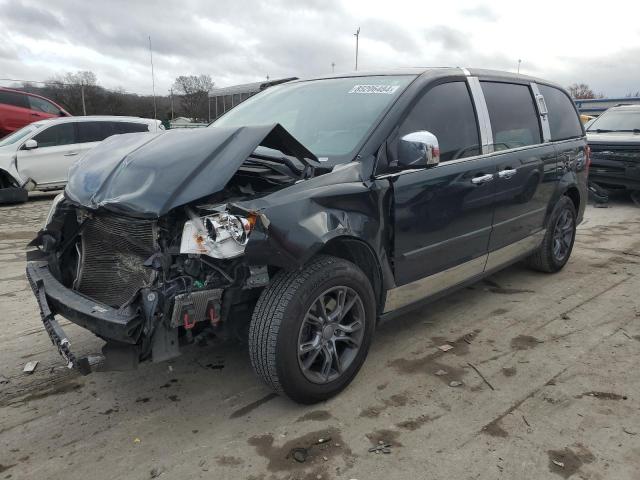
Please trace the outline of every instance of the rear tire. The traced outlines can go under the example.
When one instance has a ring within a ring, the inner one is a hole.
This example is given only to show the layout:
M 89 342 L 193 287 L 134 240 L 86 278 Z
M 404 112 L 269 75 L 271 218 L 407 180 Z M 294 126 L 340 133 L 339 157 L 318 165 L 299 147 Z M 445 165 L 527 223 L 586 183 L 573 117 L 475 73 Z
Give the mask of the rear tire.
M 7 187 L 5 188 L 0 188 L 0 204 L 7 204 L 24 203 L 28 201 L 28 191 L 22 188 L 12 187 Z
M 254 309 L 249 331 L 249 351 L 254 370 L 271 388 L 299 403 L 310 404 L 328 399 L 343 390 L 354 378 L 365 360 L 374 331 L 376 311 L 374 294 L 369 281 L 362 271 L 353 263 L 332 256 L 322 255 L 314 259 L 301 270 L 293 272 L 282 271 L 275 275 L 270 284 L 262 293 Z
M 543 240 L 539 248 L 526 260 L 529 267 L 536 270 L 549 273 L 554 273 L 562 269 L 568 261 L 571 254 L 575 239 L 576 229 L 576 210 L 572 200 L 566 196 L 562 196 L 559 200 L 549 218 L 548 227 Z

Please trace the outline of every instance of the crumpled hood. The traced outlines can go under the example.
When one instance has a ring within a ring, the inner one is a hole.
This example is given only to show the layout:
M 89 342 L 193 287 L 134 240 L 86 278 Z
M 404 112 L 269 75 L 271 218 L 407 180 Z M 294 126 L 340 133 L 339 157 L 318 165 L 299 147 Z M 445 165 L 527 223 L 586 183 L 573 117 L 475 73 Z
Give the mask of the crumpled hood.
M 161 216 L 173 209 L 222 190 L 240 166 L 258 146 L 272 148 L 293 156 L 308 164 L 314 164 L 316 158 L 281 126 L 277 124 L 262 126 L 234 127 L 210 127 L 198 129 L 184 129 L 155 134 L 128 134 L 111 137 L 89 152 L 70 169 L 65 194 L 68 199 L 90 209 L 102 208 L 115 212 L 137 217 L 152 218 Z

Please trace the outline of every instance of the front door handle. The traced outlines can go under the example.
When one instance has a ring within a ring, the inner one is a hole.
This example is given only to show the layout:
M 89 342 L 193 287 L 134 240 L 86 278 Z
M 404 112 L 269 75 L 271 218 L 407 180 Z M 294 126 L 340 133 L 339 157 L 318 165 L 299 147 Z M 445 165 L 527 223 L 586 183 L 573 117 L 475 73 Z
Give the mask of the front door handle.
M 471 181 L 474 185 L 480 185 L 492 181 L 494 178 L 493 174 L 485 174 L 480 176 L 472 178 Z
M 64 154 L 64 156 L 74 156 L 78 154 L 78 152 L 76 151 L 74 152 L 69 152 Z
M 507 169 L 500 171 L 498 174 L 499 178 L 504 179 L 509 179 L 516 175 L 517 171 L 516 169 Z

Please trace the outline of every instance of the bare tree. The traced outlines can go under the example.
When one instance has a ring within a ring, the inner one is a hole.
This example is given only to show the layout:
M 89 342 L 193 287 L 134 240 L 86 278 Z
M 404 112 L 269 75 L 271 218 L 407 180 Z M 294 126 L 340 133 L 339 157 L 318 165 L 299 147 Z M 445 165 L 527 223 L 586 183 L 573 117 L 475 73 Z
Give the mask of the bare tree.
M 572 98 L 577 99 L 584 99 L 605 98 L 603 93 L 596 94 L 587 84 L 583 83 L 574 83 L 567 88 Z
M 69 72 L 63 75 L 59 75 L 51 79 L 46 82 L 46 88 L 50 91 L 54 100 L 60 103 L 68 109 L 72 114 L 83 114 L 83 108 L 82 97 L 84 95 L 87 114 L 95 113 L 97 105 L 96 99 L 99 88 L 97 85 L 97 77 L 92 71 L 79 71 L 75 73 Z
M 636 91 L 634 92 L 630 92 L 625 95 L 626 98 L 635 98 L 640 97 L 640 91 Z
M 212 90 L 214 83 L 209 75 L 191 75 L 187 76 L 181 76 L 177 77 L 172 88 L 181 96 L 181 102 L 187 116 L 194 119 L 207 117 L 207 104 L 209 93 Z

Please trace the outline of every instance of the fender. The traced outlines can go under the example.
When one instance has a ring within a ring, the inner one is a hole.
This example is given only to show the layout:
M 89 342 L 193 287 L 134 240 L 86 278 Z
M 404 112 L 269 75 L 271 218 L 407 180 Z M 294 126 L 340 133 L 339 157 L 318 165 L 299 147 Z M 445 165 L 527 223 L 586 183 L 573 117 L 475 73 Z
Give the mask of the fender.
M 259 213 L 262 222 L 257 222 L 245 249 L 245 257 L 250 265 L 268 265 L 289 270 L 300 269 L 315 255 L 331 242 L 339 238 L 354 239 L 367 245 L 375 255 L 382 277 L 383 286 L 393 282 L 387 253 L 389 246 L 388 227 L 385 223 L 389 189 L 388 182 L 363 181 L 361 174 L 362 165 L 359 161 L 335 168 L 333 172 L 305 181 L 257 200 L 242 202 L 230 205 L 230 209 L 245 213 L 250 212 Z
M 16 160 L 16 155 L 13 155 L 8 162 L 4 162 L 0 167 L 0 178 L 4 177 L 8 179 L 17 187 L 21 187 L 25 183 L 19 173 L 17 169 Z

